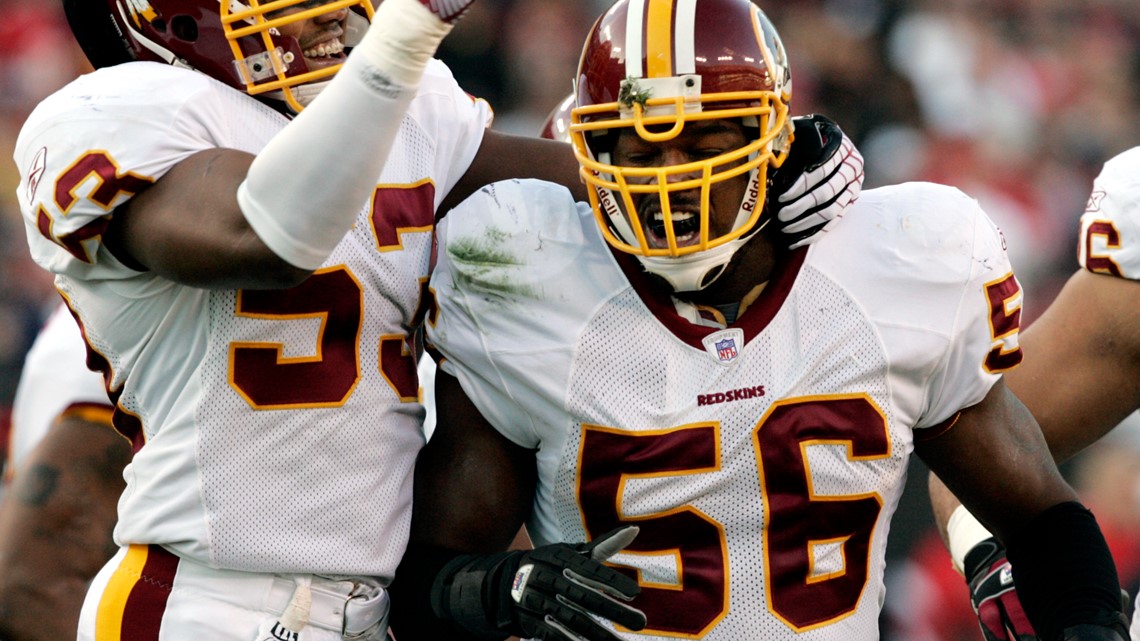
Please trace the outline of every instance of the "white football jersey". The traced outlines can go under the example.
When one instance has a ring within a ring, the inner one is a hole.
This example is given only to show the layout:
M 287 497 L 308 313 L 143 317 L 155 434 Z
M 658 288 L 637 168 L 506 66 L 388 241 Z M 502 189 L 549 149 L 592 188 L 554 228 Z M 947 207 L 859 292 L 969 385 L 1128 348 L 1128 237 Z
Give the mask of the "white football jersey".
M 86 349 L 84 340 L 77 324 L 62 303 L 54 311 L 38 334 L 25 359 L 12 407 L 12 423 L 6 472 L 11 473 L 46 435 L 57 419 L 66 413 L 74 412 L 88 418 L 102 422 L 109 418 L 111 408 L 102 376 L 86 367 Z
M 1080 265 L 1087 270 L 1140 281 L 1140 147 L 1135 147 L 1108 160 L 1095 180 L 1085 212 L 1082 217 L 1078 254 Z
M 589 209 L 559 187 L 529 180 L 493 184 L 468 200 L 438 228 L 439 260 L 431 282 L 441 307 L 427 334 L 445 358 L 440 367 L 457 378 L 484 416 L 511 441 L 536 451 L 539 479 L 529 530 L 536 544 L 587 540 L 622 524 L 637 524 L 641 534 L 614 562 L 635 572 L 644 592 L 634 603 L 648 614 L 648 629 L 629 639 L 791 639 L 832 641 L 877 638 L 889 520 L 898 503 L 916 432 L 945 425 L 961 409 L 981 401 L 999 375 L 1018 361 L 1017 330 L 1020 290 L 995 227 L 972 199 L 951 188 L 918 183 L 865 191 L 844 220 L 815 244 L 789 254 L 755 302 L 729 327 L 698 324 L 699 309 L 655 292 L 634 258 L 610 252 Z
M 128 469 L 115 535 L 118 544 L 154 543 L 213 567 L 248 571 L 392 576 L 405 547 L 410 514 L 412 465 L 424 439 L 415 354 L 409 347 L 429 269 L 435 208 L 471 164 L 490 119 L 490 107 L 465 95 L 443 64 L 433 60 L 403 121 L 386 167 L 352 229 L 315 274 L 296 289 L 269 291 L 201 290 L 127 268 L 102 244 L 100 235 L 115 207 L 146 188 L 181 160 L 203 149 L 226 147 L 257 153 L 287 122 L 285 115 L 200 73 L 154 63 L 122 64 L 83 76 L 40 104 L 24 125 L 14 153 L 22 178 L 18 190 L 33 258 L 56 275 L 56 285 L 82 323 L 91 348 L 101 357 L 116 404 L 115 427 L 132 438 L 138 451 Z

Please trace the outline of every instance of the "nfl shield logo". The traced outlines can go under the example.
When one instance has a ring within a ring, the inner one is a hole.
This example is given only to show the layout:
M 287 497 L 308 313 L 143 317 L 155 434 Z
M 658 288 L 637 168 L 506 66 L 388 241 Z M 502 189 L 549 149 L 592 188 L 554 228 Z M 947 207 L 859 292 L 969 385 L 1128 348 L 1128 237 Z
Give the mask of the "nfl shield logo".
M 729 328 L 706 336 L 702 340 L 702 344 L 708 355 L 722 365 L 728 366 L 735 362 L 740 355 L 740 350 L 745 347 L 744 332 L 738 328 Z
M 723 340 L 717 341 L 715 345 L 719 359 L 726 362 L 734 359 L 737 355 L 737 350 L 735 341 L 732 337 L 728 337 Z

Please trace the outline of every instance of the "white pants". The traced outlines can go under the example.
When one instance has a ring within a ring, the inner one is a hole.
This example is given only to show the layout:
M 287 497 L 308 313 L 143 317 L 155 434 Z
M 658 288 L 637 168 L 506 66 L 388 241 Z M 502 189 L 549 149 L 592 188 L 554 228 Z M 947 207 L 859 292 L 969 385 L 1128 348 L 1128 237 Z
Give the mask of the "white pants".
M 374 579 L 336 579 L 314 576 L 306 580 L 290 576 L 219 570 L 177 557 L 158 546 L 133 545 L 122 549 L 103 567 L 90 586 L 80 615 L 78 641 L 361 641 L 379 641 L 386 638 L 389 603 L 386 591 Z M 312 602 L 299 595 L 293 607 L 307 613 L 307 624 L 296 635 L 278 624 L 301 585 L 306 586 Z

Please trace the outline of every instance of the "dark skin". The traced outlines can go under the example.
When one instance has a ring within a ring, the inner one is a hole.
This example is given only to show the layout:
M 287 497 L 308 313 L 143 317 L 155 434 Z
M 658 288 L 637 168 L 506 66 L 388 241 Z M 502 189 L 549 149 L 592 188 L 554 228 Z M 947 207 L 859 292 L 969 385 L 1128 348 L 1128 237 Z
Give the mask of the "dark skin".
M 213 289 L 267 289 L 292 287 L 304 281 L 312 273 L 284 261 L 262 243 L 241 212 L 236 196 L 237 188 L 244 179 L 254 156 L 237 150 L 220 148 L 200 151 L 177 164 L 152 186 L 116 209 L 103 240 L 119 260 L 138 270 L 148 270 L 180 284 Z M 472 165 L 445 199 L 437 214 L 437 218 L 483 185 L 509 178 L 536 178 L 562 183 L 583 199 L 586 191 L 578 178 L 579 167 L 567 143 L 506 134 L 488 130 Z
M 88 582 L 118 549 L 112 541 L 118 499 L 125 486 L 121 473 L 131 457 L 130 443 L 114 431 L 106 421 L 70 414 L 57 422 L 16 471 L 0 506 L 0 638 L 10 641 L 51 641 L 74 637 Z
M 537 478 L 535 452 L 518 446 L 501 435 L 479 413 L 455 378 L 439 371 L 436 381 L 438 428 L 417 461 L 411 540 L 467 553 L 488 553 L 504 549 L 532 508 Z M 1000 380 L 981 402 L 962 410 L 952 429 L 915 446 L 916 454 L 951 485 L 1001 537 L 1012 536 L 1048 507 L 1077 498 L 1058 472 L 1035 420 Z M 713 304 L 737 302 L 769 276 L 783 258 L 769 238 L 760 233 L 735 255 L 726 273 L 709 288 L 689 297 Z M 657 152 L 645 155 L 645 148 L 655 146 L 641 141 L 616 142 L 614 164 L 634 162 L 679 164 L 693 159 L 723 145 L 744 145 L 743 133 L 709 129 L 707 139 L 697 128 L 691 136 L 660 144 Z M 715 185 L 711 200 L 714 226 L 732 225 L 746 179 Z M 992 452 L 1008 464 L 994 467 L 990 457 L 975 456 L 978 451 Z M 635 198 L 639 212 L 652 212 L 654 205 Z M 676 203 L 690 202 L 693 194 L 679 194 Z

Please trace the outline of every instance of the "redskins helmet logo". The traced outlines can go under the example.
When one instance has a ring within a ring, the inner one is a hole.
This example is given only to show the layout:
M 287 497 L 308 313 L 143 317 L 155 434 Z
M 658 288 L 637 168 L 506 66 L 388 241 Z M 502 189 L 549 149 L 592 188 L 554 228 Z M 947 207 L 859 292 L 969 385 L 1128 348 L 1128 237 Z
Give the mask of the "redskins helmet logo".
M 136 27 L 141 27 L 140 16 L 149 23 L 153 21 L 158 14 L 151 5 L 148 0 L 126 0 L 131 17 Z

